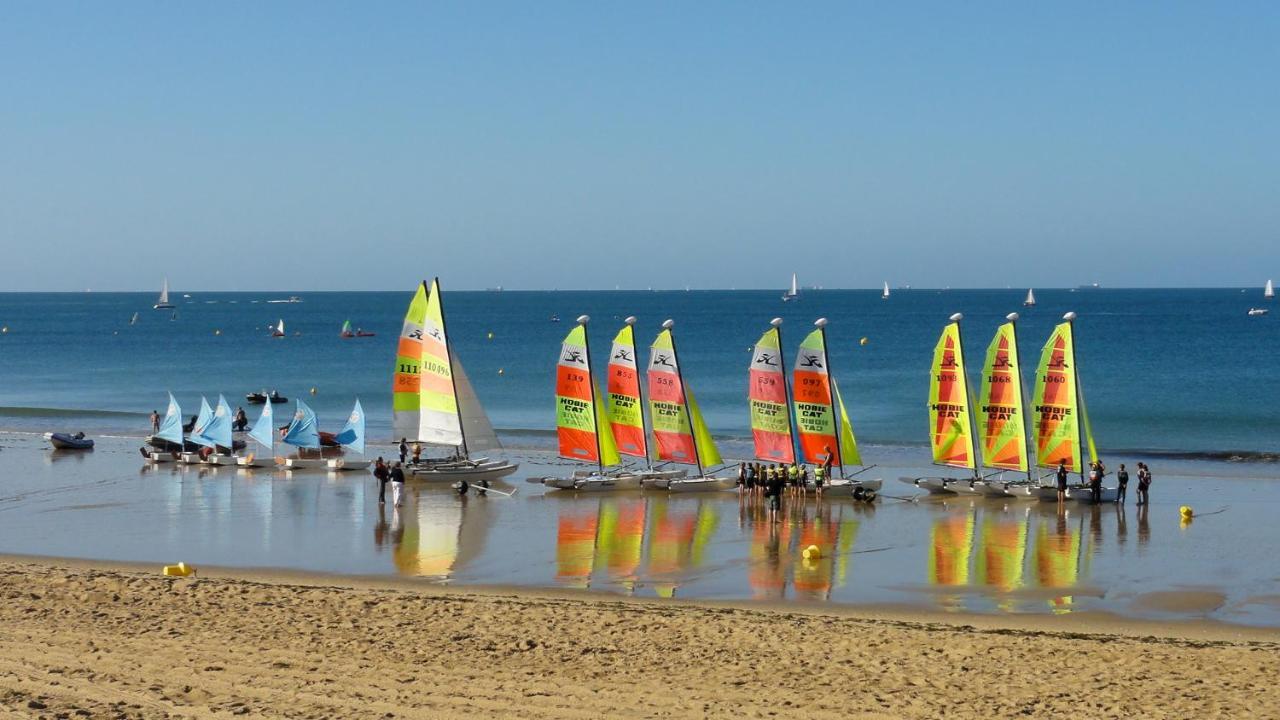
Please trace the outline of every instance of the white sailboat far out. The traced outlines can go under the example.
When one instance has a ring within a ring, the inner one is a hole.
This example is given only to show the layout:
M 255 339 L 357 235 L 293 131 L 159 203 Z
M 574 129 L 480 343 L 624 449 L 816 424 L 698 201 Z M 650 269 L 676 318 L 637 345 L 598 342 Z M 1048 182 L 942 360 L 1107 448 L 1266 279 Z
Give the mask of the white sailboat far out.
M 1275 297 L 1275 293 L 1272 280 L 1268 279 L 1266 282 L 1264 289 L 1264 298 L 1268 299 L 1272 299 Z
M 885 300 L 889 299 L 890 295 L 890 290 L 888 282 L 886 281 L 883 286 L 883 289 L 881 297 L 884 301 Z
M 285 337 L 285 328 L 283 319 L 280 319 L 270 335 L 273 337 Z
M 1033 289 L 1029 289 L 1023 304 L 1026 307 L 1033 307 L 1036 305 L 1036 301 Z
M 173 309 L 176 307 L 170 302 L 169 295 L 169 289 L 167 277 L 163 281 L 161 292 L 157 301 L 153 308 L 157 310 L 166 309 Z
M 792 273 L 790 287 L 781 298 L 785 303 L 793 300 L 798 299 L 798 292 L 797 277 L 796 273 Z

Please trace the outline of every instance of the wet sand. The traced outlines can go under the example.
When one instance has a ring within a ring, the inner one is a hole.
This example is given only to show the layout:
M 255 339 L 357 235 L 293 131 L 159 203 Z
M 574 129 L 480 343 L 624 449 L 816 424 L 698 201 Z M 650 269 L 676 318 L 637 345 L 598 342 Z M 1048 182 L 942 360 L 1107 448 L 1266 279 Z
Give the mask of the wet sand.
M 202 568 L 199 578 L 161 578 L 157 567 L 0 558 L 0 709 L 32 717 L 207 717 L 240 714 L 269 717 L 748 717 L 871 718 L 1052 716 L 1111 717 L 1274 716 L 1280 713 L 1280 690 L 1270 681 L 1280 669 L 1280 632 L 1201 622 L 1156 623 L 1089 614 L 1023 617 L 945 615 L 900 609 L 640 600 L 585 593 L 507 589 L 459 590 L 382 578 L 353 578 Z

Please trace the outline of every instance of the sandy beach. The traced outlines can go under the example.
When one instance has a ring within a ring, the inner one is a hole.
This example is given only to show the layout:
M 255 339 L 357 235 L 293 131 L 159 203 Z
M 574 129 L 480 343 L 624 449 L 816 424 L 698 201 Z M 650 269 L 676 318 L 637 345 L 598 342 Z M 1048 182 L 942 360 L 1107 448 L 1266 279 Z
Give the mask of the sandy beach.
M 1063 716 L 1112 717 L 1270 716 L 1280 712 L 1280 692 L 1270 680 L 1280 671 L 1279 632 L 1206 623 L 1156 623 L 1093 615 L 1006 617 L 929 614 L 900 609 L 635 600 L 589 594 L 492 588 L 457 590 L 404 581 L 206 569 L 196 578 L 163 578 L 154 567 L 8 557 L 1 562 L 0 708 L 22 717 L 205 717 L 240 714 L 268 717 L 779 717 L 842 718 Z

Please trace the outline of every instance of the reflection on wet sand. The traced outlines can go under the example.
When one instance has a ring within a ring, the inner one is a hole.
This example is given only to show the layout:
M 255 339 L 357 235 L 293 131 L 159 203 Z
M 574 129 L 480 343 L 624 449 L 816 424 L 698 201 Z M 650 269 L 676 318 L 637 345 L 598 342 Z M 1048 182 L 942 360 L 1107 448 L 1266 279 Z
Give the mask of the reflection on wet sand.
M 746 497 L 739 502 L 739 522 L 749 533 L 747 580 L 754 599 L 780 600 L 788 598 L 788 585 L 792 588 L 794 598 L 806 600 L 828 600 L 833 588 L 844 586 L 859 523 L 851 517 L 856 512 L 874 512 L 873 506 L 851 506 L 846 503 L 790 502 L 785 506 L 782 523 L 770 523 L 766 504 L 759 497 Z M 822 552 L 818 559 L 802 558 L 803 549 L 816 544 Z
M 657 497 L 603 498 L 561 507 L 557 523 L 556 582 L 570 587 L 587 588 L 594 583 L 621 586 L 628 595 L 644 584 L 651 585 L 658 596 L 671 597 L 690 572 L 705 563 L 706 548 L 718 525 L 717 504 L 699 499 L 686 500 Z
M 378 506 L 378 515 L 374 525 L 374 542 L 379 550 L 390 546 L 395 567 L 399 574 L 443 581 L 448 580 L 469 562 L 483 552 L 488 531 L 492 522 L 490 504 L 484 499 L 460 498 L 450 492 L 435 492 L 411 485 L 406 490 L 406 500 L 402 507 Z
M 1103 536 L 1101 508 L 1086 508 L 1075 518 L 1050 506 L 984 507 L 974 504 L 958 512 L 952 511 L 932 522 L 927 572 L 930 585 L 940 589 L 954 588 L 958 591 L 938 593 L 938 600 L 945 609 L 967 610 L 965 589 L 983 590 L 993 597 L 998 608 L 1007 611 L 1018 610 L 1018 603 L 1029 597 L 1045 598 L 1043 594 L 1024 595 L 1017 592 L 1026 589 L 1048 590 L 1047 600 L 1051 613 L 1071 612 L 1076 600 L 1074 592 L 1088 577 L 1091 557 L 1101 545 Z M 1028 542 L 1033 541 L 1028 571 Z M 1117 532 L 1124 532 L 1122 519 Z

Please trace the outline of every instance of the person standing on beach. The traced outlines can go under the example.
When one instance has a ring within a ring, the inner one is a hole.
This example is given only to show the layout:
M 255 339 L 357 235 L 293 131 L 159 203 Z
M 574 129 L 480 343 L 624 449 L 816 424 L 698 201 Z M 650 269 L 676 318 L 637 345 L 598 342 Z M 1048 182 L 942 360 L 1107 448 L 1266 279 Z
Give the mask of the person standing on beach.
M 421 443 L 415 441 L 413 446 L 412 459 L 413 464 L 415 465 L 419 464 L 421 459 L 422 447 Z
M 1138 480 L 1138 504 L 1145 506 L 1149 504 L 1149 488 L 1152 482 L 1152 476 L 1148 466 L 1144 463 L 1139 463 Z
M 390 478 L 389 470 L 382 457 L 378 457 L 373 471 L 373 475 L 378 482 L 379 488 L 378 502 L 380 506 L 385 504 L 385 496 L 386 486 Z
M 738 471 L 736 483 L 739 496 L 742 497 L 746 489 L 747 473 L 745 462 L 741 462 Z
M 830 446 L 824 446 L 824 458 L 822 464 L 825 478 L 829 481 L 832 477 L 832 471 L 834 460 L 834 454 Z
M 1093 503 L 1098 505 L 1101 501 L 1103 466 L 1100 461 L 1094 461 L 1091 465 L 1091 470 L 1089 476 L 1089 482 Z
M 769 501 L 769 516 L 771 524 L 780 522 L 780 514 L 782 506 L 782 495 L 784 491 L 784 481 L 781 473 L 775 468 L 769 468 L 767 475 L 767 479 L 766 496 Z
M 150 416 L 152 431 L 153 435 L 159 432 L 160 422 L 161 418 L 157 411 L 154 409 Z
M 390 481 L 392 485 L 392 492 L 393 506 L 398 508 L 402 506 L 403 496 L 402 498 L 405 478 L 401 463 L 397 462 L 390 471 Z
M 1060 461 L 1056 474 L 1057 494 L 1057 499 L 1060 505 L 1066 502 L 1066 492 L 1068 480 L 1068 473 L 1064 461 Z
M 398 447 L 399 455 L 399 461 L 402 465 L 405 461 L 408 453 L 408 447 L 406 442 L 406 438 L 402 438 L 400 442 Z
M 1122 463 L 1118 467 L 1117 478 L 1118 485 L 1117 496 L 1117 503 L 1122 504 L 1125 502 L 1127 494 L 1127 487 L 1129 480 L 1129 475 L 1124 464 Z

